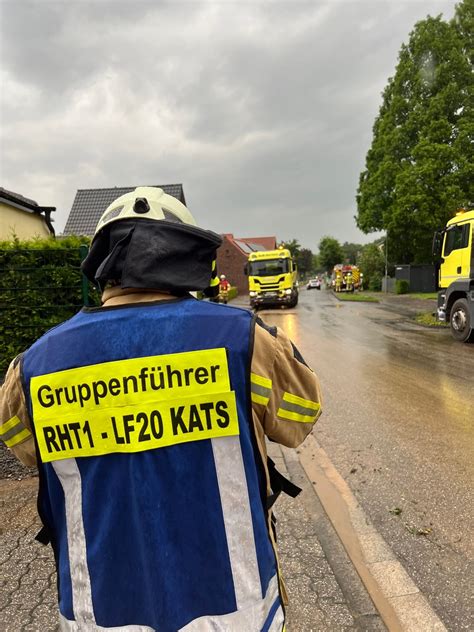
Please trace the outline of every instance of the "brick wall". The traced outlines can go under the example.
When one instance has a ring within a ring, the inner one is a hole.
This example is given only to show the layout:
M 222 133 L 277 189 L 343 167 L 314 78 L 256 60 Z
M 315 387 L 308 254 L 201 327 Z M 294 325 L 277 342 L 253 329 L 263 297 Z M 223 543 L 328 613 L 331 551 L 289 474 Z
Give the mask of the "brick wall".
M 237 287 L 240 296 L 244 296 L 248 294 L 248 281 L 247 277 L 244 273 L 244 268 L 247 262 L 247 256 L 233 243 L 232 236 L 223 235 L 223 242 L 217 251 L 217 270 L 219 275 L 225 274 L 231 285 Z

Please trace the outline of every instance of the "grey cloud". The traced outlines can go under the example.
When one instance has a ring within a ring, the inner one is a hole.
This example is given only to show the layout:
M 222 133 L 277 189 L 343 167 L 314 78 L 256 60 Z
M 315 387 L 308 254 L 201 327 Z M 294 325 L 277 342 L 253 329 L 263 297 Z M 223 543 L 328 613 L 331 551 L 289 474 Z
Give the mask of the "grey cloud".
M 394 73 L 397 52 L 418 18 L 442 11 L 453 12 L 454 0 L 435 2 L 257 2 L 253 3 L 27 2 L 2 3 L 2 68 L 7 86 L 1 108 L 3 145 L 2 174 L 3 185 L 47 204 L 58 204 L 58 228 L 63 226 L 77 188 L 182 181 L 189 204 L 204 226 L 237 234 L 276 233 L 279 238 L 294 237 L 313 249 L 322 235 L 330 232 L 342 240 L 368 240 L 357 231 L 353 221 L 357 181 L 371 139 L 371 129 L 388 76 Z

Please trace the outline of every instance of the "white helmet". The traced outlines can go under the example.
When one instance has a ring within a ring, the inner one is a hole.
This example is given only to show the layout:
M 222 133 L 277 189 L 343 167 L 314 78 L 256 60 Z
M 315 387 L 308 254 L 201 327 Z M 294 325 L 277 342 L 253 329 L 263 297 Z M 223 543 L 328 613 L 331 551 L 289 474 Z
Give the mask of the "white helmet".
M 96 228 L 95 235 L 105 226 L 113 222 L 121 220 L 142 218 L 146 219 L 171 221 L 196 226 L 197 224 L 194 218 L 188 209 L 176 198 L 163 192 L 162 188 L 148 187 L 137 187 L 134 191 L 124 194 L 112 202 L 107 208 L 100 219 Z
M 220 277 L 221 280 L 225 280 L 226 279 L 226 275 L 225 274 L 221 274 Z
M 200 290 L 209 296 L 217 293 L 219 284 L 216 268 L 216 251 L 223 239 L 211 231 L 199 228 L 192 214 L 179 200 L 156 187 L 139 187 L 121 196 L 109 205 L 98 222 L 89 253 L 81 266 L 84 273 L 92 282 L 102 288 L 109 282 L 124 288 L 137 288 L 158 289 L 173 292 L 178 295 L 188 291 Z

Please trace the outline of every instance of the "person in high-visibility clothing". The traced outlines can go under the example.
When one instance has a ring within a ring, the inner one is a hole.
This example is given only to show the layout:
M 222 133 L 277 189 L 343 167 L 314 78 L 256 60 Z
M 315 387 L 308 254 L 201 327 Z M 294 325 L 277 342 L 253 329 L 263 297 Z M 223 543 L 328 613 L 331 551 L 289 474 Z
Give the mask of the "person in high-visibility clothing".
M 230 284 L 228 280 L 227 279 L 225 274 L 221 274 L 220 276 L 219 289 L 219 302 L 221 302 L 225 304 L 227 304 L 228 300 L 228 296 L 230 288 Z
M 318 379 L 296 348 L 279 328 L 269 327 L 247 310 L 197 300 L 188 292 L 218 288 L 215 255 L 222 238 L 198 227 L 188 208 L 160 189 L 141 187 L 113 202 L 100 219 L 83 271 L 102 291 L 102 306 L 83 309 L 72 318 L 46 333 L 12 362 L 0 392 L 0 436 L 23 463 L 39 467 L 38 509 L 44 526 L 37 539 L 53 546 L 57 566 L 60 629 L 64 631 L 94 630 L 131 632 L 166 631 L 200 632 L 206 630 L 258 632 L 284 629 L 286 596 L 278 568 L 270 507 L 281 487 L 293 496 L 297 490 L 277 474 L 266 452 L 265 437 L 294 448 L 304 440 L 322 411 Z
M 335 291 L 337 292 L 341 292 L 342 286 L 342 273 L 338 270 L 337 272 L 336 270 L 335 283 Z
M 348 271 L 345 278 L 346 286 L 346 291 L 348 292 L 352 292 L 353 290 L 353 276 L 351 271 Z

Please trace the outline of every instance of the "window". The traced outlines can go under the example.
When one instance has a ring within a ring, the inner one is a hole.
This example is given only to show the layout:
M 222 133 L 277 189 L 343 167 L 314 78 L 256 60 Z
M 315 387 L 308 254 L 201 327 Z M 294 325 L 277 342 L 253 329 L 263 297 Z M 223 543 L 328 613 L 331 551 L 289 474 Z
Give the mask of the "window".
M 273 260 L 266 260 L 254 261 L 250 263 L 250 274 L 253 276 L 273 276 L 285 273 L 289 271 L 289 259 L 275 259 Z
M 469 240 L 469 234 L 470 224 L 463 224 L 463 225 L 450 228 L 446 232 L 444 248 L 444 256 L 448 256 L 452 251 L 465 248 L 468 246 Z

